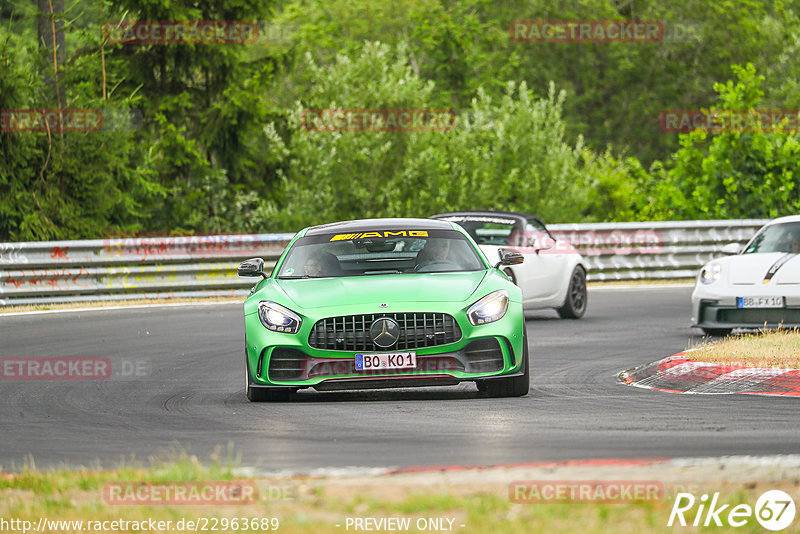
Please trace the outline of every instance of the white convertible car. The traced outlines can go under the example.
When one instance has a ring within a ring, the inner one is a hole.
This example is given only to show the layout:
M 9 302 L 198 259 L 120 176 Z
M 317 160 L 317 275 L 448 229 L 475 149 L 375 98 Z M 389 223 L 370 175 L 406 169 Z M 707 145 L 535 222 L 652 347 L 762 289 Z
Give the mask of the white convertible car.
M 800 326 L 800 235 L 800 216 L 789 216 L 769 221 L 743 248 L 735 242 L 723 247 L 723 252 L 730 255 L 709 262 L 700 270 L 692 297 L 692 326 L 700 328 L 708 335 L 728 335 L 733 328 L 754 328 L 788 326 Z
M 503 270 L 510 279 L 522 289 L 523 305 L 526 310 L 554 308 L 562 318 L 580 318 L 585 314 L 587 304 L 586 269 L 582 257 L 566 239 L 557 240 L 547 229 L 544 223 L 536 216 L 514 212 L 485 211 L 464 211 L 439 214 L 431 217 L 458 223 L 473 237 L 489 260 L 495 262 L 500 260 L 500 249 L 511 249 L 524 255 L 524 263 L 506 266 Z

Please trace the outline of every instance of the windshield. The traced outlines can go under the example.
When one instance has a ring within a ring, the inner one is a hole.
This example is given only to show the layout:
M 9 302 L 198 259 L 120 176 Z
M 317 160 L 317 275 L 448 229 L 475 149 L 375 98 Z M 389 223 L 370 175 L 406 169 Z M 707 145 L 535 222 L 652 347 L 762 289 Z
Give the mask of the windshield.
M 743 254 L 756 253 L 768 253 L 773 252 L 796 253 L 800 253 L 800 222 L 793 222 L 789 223 L 776 224 L 765 227 L 748 245 Z
M 455 230 L 377 231 L 345 234 L 331 234 L 307 236 L 296 241 L 289 252 L 278 274 L 279 279 L 354 276 L 380 274 L 395 274 L 474 271 L 485 269 L 484 264 L 466 237 Z
M 451 216 L 441 218 L 456 223 L 464 228 L 471 237 L 480 245 L 525 246 L 523 234 L 517 230 L 517 223 L 516 219 L 498 217 L 480 216 Z
M 532 246 L 534 242 L 543 243 L 554 240 L 543 225 L 538 220 L 532 219 L 525 222 L 524 230 L 517 219 L 498 216 L 491 216 L 471 215 L 467 216 L 457 215 L 458 216 L 436 217 L 449 221 L 454 222 L 462 226 L 471 237 L 480 245 L 486 245 L 507 246 L 520 248 Z

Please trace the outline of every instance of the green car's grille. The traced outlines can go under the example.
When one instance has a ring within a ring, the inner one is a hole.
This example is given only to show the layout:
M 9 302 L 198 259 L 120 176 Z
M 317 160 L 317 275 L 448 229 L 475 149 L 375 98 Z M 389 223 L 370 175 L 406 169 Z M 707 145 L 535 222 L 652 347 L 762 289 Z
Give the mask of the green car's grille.
M 322 319 L 315 324 L 309 336 L 309 345 L 314 348 L 332 350 L 375 351 L 388 349 L 375 345 L 369 334 L 370 327 L 375 320 L 381 317 L 391 317 L 400 325 L 400 334 L 397 342 L 390 348 L 394 350 L 406 350 L 433 347 L 456 342 L 461 339 L 462 333 L 456 321 L 451 315 L 443 313 L 422 313 L 409 312 L 389 314 L 367 314 L 333 317 Z

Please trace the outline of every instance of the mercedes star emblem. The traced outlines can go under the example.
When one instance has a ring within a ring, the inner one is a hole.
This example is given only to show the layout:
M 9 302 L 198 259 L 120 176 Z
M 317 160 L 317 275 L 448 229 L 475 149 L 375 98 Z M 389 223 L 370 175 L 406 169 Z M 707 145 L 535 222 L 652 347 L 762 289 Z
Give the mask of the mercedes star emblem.
M 394 319 L 387 317 L 382 317 L 377 319 L 371 324 L 369 332 L 374 344 L 382 348 L 386 348 L 390 347 L 396 343 L 400 336 L 400 326 Z

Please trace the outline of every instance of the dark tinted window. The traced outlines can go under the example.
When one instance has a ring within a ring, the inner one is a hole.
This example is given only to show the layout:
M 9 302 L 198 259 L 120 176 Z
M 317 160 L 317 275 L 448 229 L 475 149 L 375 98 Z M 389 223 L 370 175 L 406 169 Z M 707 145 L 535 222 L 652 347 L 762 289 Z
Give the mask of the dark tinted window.
M 330 234 L 310 236 L 300 239 L 292 246 L 277 278 L 330 277 L 381 274 L 404 274 L 422 272 L 453 272 L 483 270 L 485 266 L 470 242 L 460 233 L 454 230 L 404 231 L 378 231 L 347 234 Z
M 752 253 L 767 253 L 771 252 L 800 253 L 800 222 L 792 222 L 790 223 L 775 224 L 763 228 L 748 245 L 744 252 L 745 254 Z

